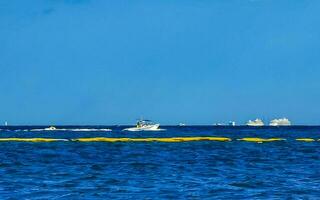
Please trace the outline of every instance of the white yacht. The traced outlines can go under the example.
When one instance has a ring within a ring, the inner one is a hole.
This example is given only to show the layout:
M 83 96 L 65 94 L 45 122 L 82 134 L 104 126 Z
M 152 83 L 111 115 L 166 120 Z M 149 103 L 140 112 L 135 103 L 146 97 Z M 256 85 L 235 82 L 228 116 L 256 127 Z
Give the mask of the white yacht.
M 291 122 L 286 118 L 282 118 L 280 119 L 275 119 L 271 121 L 269 125 L 272 126 L 290 126 L 291 124 Z
M 137 125 L 136 123 L 136 127 L 128 128 L 124 129 L 124 131 L 158 131 L 162 129 L 159 129 L 160 125 L 155 123 L 150 120 L 138 120 Z
M 254 121 L 250 120 L 248 121 L 246 125 L 249 126 L 264 126 L 264 124 L 262 120 L 260 119 L 255 119 L 257 120 L 252 120 Z

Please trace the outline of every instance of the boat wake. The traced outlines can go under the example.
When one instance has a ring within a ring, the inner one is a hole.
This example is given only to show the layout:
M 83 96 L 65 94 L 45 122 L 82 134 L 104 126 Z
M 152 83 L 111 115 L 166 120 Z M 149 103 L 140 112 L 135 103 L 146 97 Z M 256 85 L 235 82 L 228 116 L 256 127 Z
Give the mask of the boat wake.
M 161 128 L 155 129 L 146 129 L 132 128 L 126 128 L 128 129 L 124 129 L 123 131 L 138 132 L 147 132 L 152 131 L 153 132 L 162 131 L 166 131 L 166 129 L 159 129 Z
M 91 131 L 96 132 L 100 131 L 104 132 L 113 131 L 110 129 L 95 129 L 81 128 L 83 129 L 79 128 L 81 129 L 70 129 L 67 131 L 82 132 L 93 132 Z
M 52 132 L 59 131 L 63 131 L 80 132 L 109 132 L 113 130 L 109 129 L 103 129 L 87 128 L 80 128 L 72 129 L 60 128 L 62 129 L 58 128 L 52 129 L 48 128 L 45 128 L 41 129 L 30 129 L 20 130 L 16 130 L 16 131 L 33 132 L 38 132 L 49 131 L 47 132 L 52 131 Z

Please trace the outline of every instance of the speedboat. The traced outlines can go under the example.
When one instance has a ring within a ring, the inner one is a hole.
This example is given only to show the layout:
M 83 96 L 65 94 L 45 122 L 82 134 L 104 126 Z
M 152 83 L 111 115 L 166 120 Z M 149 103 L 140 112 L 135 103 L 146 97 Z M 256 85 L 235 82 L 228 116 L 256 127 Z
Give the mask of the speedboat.
M 262 120 L 260 119 L 255 119 L 257 120 L 252 120 L 254 121 L 250 120 L 248 121 L 246 125 L 249 126 L 264 126 L 264 124 Z
M 32 129 L 29 131 L 57 131 L 60 130 L 58 131 L 64 130 L 66 129 L 57 129 L 56 127 L 52 126 L 49 127 L 41 129 Z
M 214 126 L 224 126 L 224 124 L 222 123 L 215 123 Z
M 50 126 L 50 127 L 43 129 L 46 131 L 53 131 L 57 130 L 57 128 L 53 126 Z
M 162 129 L 159 129 L 160 124 L 157 124 L 153 122 L 150 120 L 138 120 L 136 124 L 136 127 L 128 128 L 124 129 L 124 131 L 158 131 Z

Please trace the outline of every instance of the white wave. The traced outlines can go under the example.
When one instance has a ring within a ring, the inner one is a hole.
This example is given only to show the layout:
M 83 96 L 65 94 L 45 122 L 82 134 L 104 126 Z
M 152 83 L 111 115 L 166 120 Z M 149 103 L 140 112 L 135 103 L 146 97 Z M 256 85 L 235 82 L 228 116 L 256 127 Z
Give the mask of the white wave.
M 38 131 L 66 131 L 69 129 L 55 129 L 53 130 L 45 128 L 46 129 L 38 129 L 24 130 L 25 131 L 37 132 Z
M 30 131 L 27 129 L 18 129 L 13 131 L 18 132 L 22 131 L 25 132 Z
M 78 129 L 68 129 L 68 131 L 71 131 L 78 132 L 76 131 L 80 132 L 84 132 L 97 131 L 101 131 L 105 132 L 112 131 L 111 129 L 96 129 L 84 128 L 80 128 Z

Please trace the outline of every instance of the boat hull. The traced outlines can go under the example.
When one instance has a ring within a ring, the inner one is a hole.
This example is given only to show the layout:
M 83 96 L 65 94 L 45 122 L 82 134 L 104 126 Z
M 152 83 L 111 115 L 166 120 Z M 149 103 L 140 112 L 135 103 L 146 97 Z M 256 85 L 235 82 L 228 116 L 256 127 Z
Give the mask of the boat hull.
M 123 130 L 125 131 L 158 131 L 162 129 L 159 129 L 160 124 L 153 124 L 155 125 L 150 125 L 142 127 L 137 127 L 127 128 Z

